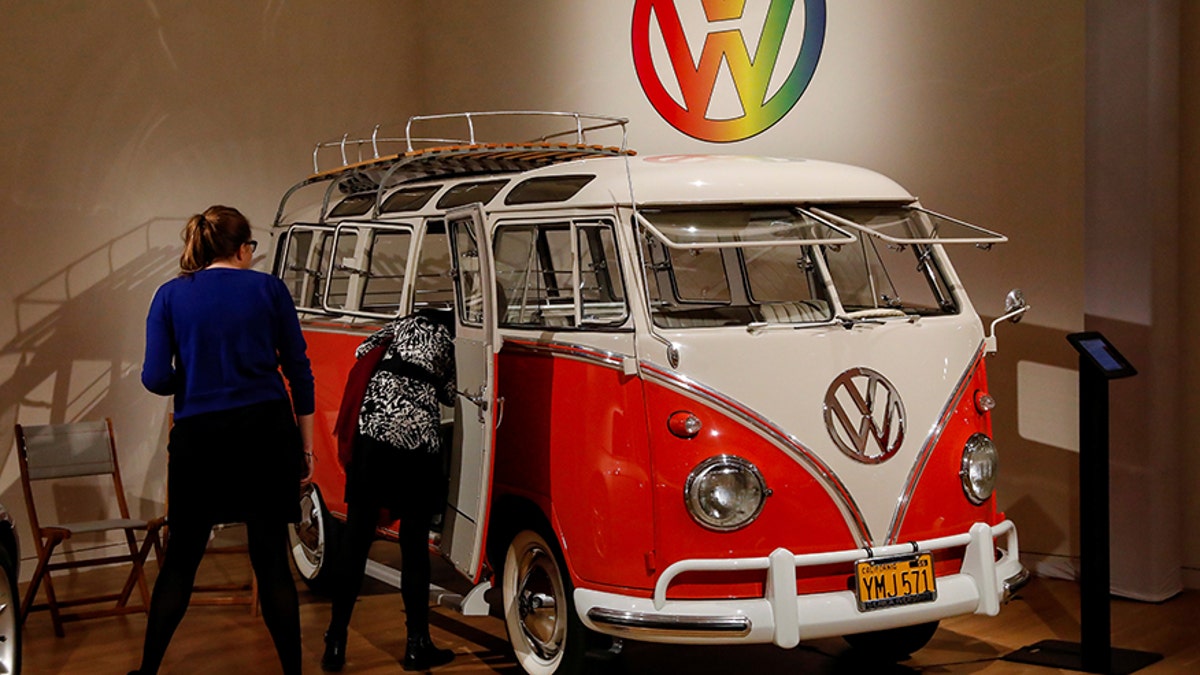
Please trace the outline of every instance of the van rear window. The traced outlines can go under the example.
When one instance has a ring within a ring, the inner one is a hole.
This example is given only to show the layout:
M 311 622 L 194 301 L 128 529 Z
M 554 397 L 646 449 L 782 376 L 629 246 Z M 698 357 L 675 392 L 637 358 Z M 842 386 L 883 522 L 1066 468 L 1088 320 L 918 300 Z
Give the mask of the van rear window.
M 506 205 L 515 205 L 560 202 L 568 200 L 575 196 L 580 190 L 594 179 L 595 175 L 578 175 L 576 176 L 561 176 L 539 177 L 526 180 L 515 186 L 506 196 L 504 201 Z

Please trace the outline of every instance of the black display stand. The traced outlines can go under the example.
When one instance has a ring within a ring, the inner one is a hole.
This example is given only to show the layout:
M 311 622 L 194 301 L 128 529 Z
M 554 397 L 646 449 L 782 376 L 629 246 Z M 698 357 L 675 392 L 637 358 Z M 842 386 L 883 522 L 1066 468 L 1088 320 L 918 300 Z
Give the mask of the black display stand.
M 1096 332 L 1068 334 L 1067 339 L 1079 353 L 1080 441 L 1079 480 L 1080 502 L 1080 540 L 1081 556 L 1080 577 L 1081 641 L 1077 643 L 1057 640 L 1046 640 L 1023 648 L 1006 656 L 1004 660 L 1093 673 L 1126 675 L 1161 660 L 1162 654 L 1115 648 L 1111 644 L 1109 497 L 1109 404 L 1108 381 L 1136 375 L 1137 371 L 1104 336 Z

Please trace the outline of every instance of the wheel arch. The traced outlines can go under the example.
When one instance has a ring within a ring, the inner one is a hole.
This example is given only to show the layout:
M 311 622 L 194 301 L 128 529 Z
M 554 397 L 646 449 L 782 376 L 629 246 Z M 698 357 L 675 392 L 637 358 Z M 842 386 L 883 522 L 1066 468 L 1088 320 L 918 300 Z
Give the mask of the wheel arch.
M 534 500 L 527 497 L 509 494 L 501 496 L 495 501 L 490 514 L 486 546 L 487 560 L 497 578 L 501 575 L 508 545 L 522 529 L 534 529 L 540 531 L 544 536 L 552 537 L 561 550 L 562 544 L 546 510 Z

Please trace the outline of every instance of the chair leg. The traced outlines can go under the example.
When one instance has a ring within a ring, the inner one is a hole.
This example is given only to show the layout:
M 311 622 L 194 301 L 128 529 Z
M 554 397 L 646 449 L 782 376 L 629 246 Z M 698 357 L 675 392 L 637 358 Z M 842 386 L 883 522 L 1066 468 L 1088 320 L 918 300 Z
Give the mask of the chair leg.
M 127 578 L 117 603 L 117 607 L 125 607 L 135 585 L 139 588 L 142 601 L 143 612 L 148 614 L 149 606 L 149 594 L 145 578 L 143 564 L 149 549 L 149 533 L 141 547 L 137 546 L 137 541 L 131 530 L 124 530 L 130 552 L 130 557 L 132 568 Z
M 51 535 L 43 545 L 41 555 L 22 604 L 20 618 L 23 623 L 32 608 L 34 600 L 41 584 L 44 580 L 47 603 L 56 637 L 65 637 L 62 619 L 58 610 L 58 605 L 50 573 L 48 569 L 50 557 L 57 546 L 64 538 L 57 535 Z
M 161 569 L 161 548 L 157 526 L 152 523 L 145 536 L 138 554 L 139 574 L 139 584 L 144 606 L 148 615 L 150 603 L 150 595 L 145 576 L 145 564 L 151 550 L 156 551 L 158 563 Z

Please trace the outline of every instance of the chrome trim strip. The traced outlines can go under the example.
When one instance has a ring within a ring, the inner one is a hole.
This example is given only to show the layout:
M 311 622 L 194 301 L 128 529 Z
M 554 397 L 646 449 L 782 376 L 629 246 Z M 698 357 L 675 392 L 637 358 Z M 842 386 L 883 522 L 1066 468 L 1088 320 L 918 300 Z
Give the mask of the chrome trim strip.
M 365 338 L 383 327 L 384 322 L 374 323 L 348 324 L 344 326 L 339 326 L 329 322 L 312 322 L 301 319 L 301 328 L 304 333 L 347 335 Z
M 622 371 L 622 366 L 625 356 L 621 354 L 605 351 L 582 345 L 554 342 L 540 342 L 509 337 L 505 337 L 502 350 L 510 346 L 514 346 L 520 350 L 550 355 L 593 364 Z
M 767 420 L 747 406 L 686 377 L 672 373 L 658 365 L 643 361 L 639 365 L 644 378 L 675 389 L 686 396 L 703 400 L 736 418 L 793 457 L 813 475 L 835 501 L 859 547 L 872 545 L 871 533 L 861 510 L 845 485 L 824 462 L 795 438 Z
M 974 357 L 961 375 L 952 395 L 938 417 L 913 465 L 897 503 L 888 531 L 886 543 L 895 544 L 902 525 L 908 511 L 913 493 L 922 476 L 933 450 L 938 444 L 948 422 L 961 401 L 967 386 L 985 355 L 982 343 Z
M 669 636 L 678 637 L 691 636 L 702 637 L 722 634 L 737 637 L 744 637 L 750 634 L 752 626 L 750 619 L 744 616 L 706 616 L 652 615 L 640 612 L 623 611 L 600 608 L 592 608 L 587 615 L 592 622 L 623 633 L 634 634 L 642 637 L 657 636 L 662 637 Z

